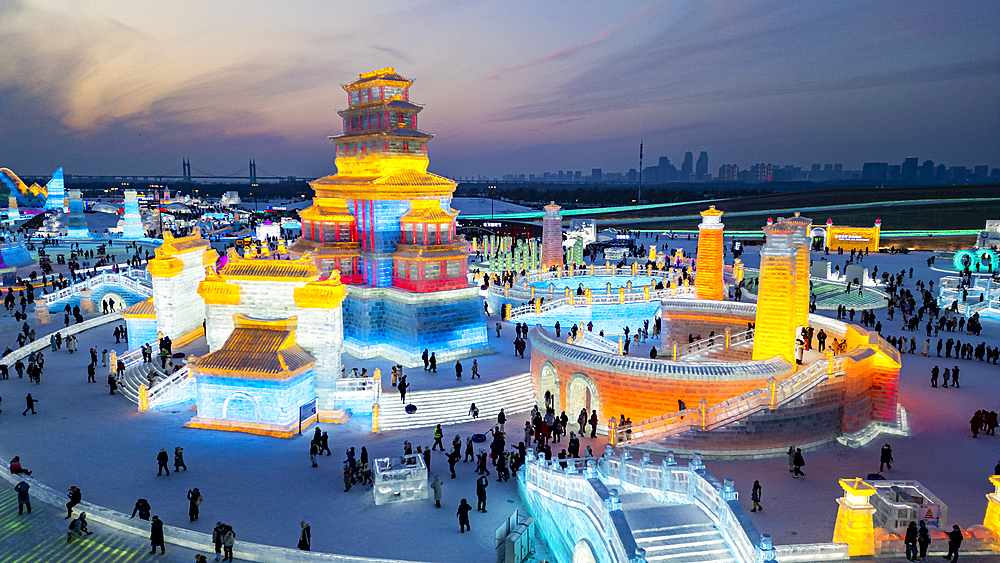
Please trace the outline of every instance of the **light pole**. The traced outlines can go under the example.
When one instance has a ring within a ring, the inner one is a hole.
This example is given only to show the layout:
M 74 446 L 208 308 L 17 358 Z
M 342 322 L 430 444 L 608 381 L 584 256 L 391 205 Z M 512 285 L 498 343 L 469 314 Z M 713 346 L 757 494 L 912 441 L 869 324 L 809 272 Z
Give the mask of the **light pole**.
M 494 190 L 496 189 L 496 185 L 490 185 L 488 187 L 491 198 L 491 221 L 494 217 Z

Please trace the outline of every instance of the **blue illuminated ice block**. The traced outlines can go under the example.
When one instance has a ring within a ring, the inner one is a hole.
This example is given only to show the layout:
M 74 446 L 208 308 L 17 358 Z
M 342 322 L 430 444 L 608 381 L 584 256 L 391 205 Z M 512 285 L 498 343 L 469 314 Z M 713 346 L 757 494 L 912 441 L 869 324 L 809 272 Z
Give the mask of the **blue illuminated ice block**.
M 124 193 L 123 231 L 122 236 L 126 239 L 140 239 L 145 237 L 145 232 L 142 223 L 138 200 L 136 191 L 127 189 Z
M 70 190 L 68 195 L 69 213 L 69 220 L 66 238 L 71 239 L 87 239 L 91 238 L 83 211 L 83 204 L 81 192 L 78 190 Z

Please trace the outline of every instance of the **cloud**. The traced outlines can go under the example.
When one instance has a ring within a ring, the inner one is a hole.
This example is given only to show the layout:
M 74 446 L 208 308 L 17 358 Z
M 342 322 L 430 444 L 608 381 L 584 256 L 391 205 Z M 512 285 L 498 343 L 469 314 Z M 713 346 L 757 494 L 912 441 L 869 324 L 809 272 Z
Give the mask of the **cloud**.
M 631 13 L 627 18 L 603 29 L 595 36 L 584 42 L 555 50 L 523 63 L 510 67 L 494 71 L 488 76 L 488 80 L 497 80 L 508 74 L 549 62 L 566 60 L 576 56 L 585 50 L 614 37 L 649 18 L 657 10 L 658 5 L 654 3 L 645 5 Z

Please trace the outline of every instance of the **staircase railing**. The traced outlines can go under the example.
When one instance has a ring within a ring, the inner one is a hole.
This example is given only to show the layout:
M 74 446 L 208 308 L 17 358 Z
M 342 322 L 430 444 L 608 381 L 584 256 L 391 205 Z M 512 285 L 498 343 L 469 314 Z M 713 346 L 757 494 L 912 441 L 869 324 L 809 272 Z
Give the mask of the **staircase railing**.
M 104 284 L 117 285 L 147 298 L 152 296 L 152 290 L 151 286 L 127 275 L 128 272 L 111 273 L 107 272 L 102 273 L 50 294 L 47 299 L 47 304 L 52 304 L 76 295 L 86 289 L 93 289 Z
M 0 358 L 0 363 L 10 366 L 14 365 L 18 359 L 22 359 L 34 352 L 50 347 L 49 337 L 54 334 L 59 333 L 64 337 L 75 334 L 105 324 L 121 320 L 121 314 L 118 312 L 93 318 L 77 324 L 55 331 L 52 333 L 38 337 L 35 341 L 27 344 L 14 350 L 9 354 Z
M 185 402 L 194 398 L 194 380 L 189 367 L 185 366 L 147 390 L 146 395 L 147 409 L 163 408 Z
M 677 359 L 696 353 L 717 349 L 723 349 L 738 346 L 742 346 L 753 343 L 753 331 L 750 330 L 730 335 L 728 343 L 725 334 L 713 336 L 677 347 Z
M 817 361 L 779 382 L 772 377 L 768 379 L 768 386 L 752 390 L 709 407 L 704 399 L 698 407 L 643 420 L 625 427 L 614 427 L 615 444 L 622 444 L 659 439 L 690 430 L 711 430 L 729 424 L 765 409 L 774 409 L 793 401 L 825 380 L 844 375 L 847 360 L 843 356 Z

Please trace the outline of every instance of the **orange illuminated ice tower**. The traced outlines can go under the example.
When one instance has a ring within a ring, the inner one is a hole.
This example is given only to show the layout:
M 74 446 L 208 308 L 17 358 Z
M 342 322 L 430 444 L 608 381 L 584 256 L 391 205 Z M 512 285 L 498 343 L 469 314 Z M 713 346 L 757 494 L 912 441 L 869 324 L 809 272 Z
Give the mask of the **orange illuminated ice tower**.
M 709 209 L 701 212 L 703 219 L 699 227 L 696 270 L 695 275 L 695 286 L 698 299 L 722 300 L 724 295 L 723 274 L 723 233 L 724 225 L 721 221 L 722 211 L 717 210 L 713 205 Z
M 796 261 L 795 306 L 794 310 L 797 326 L 808 326 L 810 292 L 811 232 L 813 219 L 802 217 L 797 211 L 793 217 L 783 221 L 796 229 L 793 235 L 793 243 L 797 250 Z
M 763 230 L 766 236 L 766 244 L 762 249 L 755 323 L 753 353 L 753 360 L 772 358 L 779 355 L 794 363 L 795 330 L 797 325 L 797 319 L 794 313 L 796 294 L 796 265 L 797 250 L 792 239 L 797 229 L 788 223 L 779 222 L 766 226 Z
M 543 232 L 542 237 L 541 266 L 546 269 L 554 266 L 561 268 L 563 265 L 563 251 L 562 222 L 560 213 L 561 207 L 552 202 L 544 207 L 545 212 L 542 221 Z

